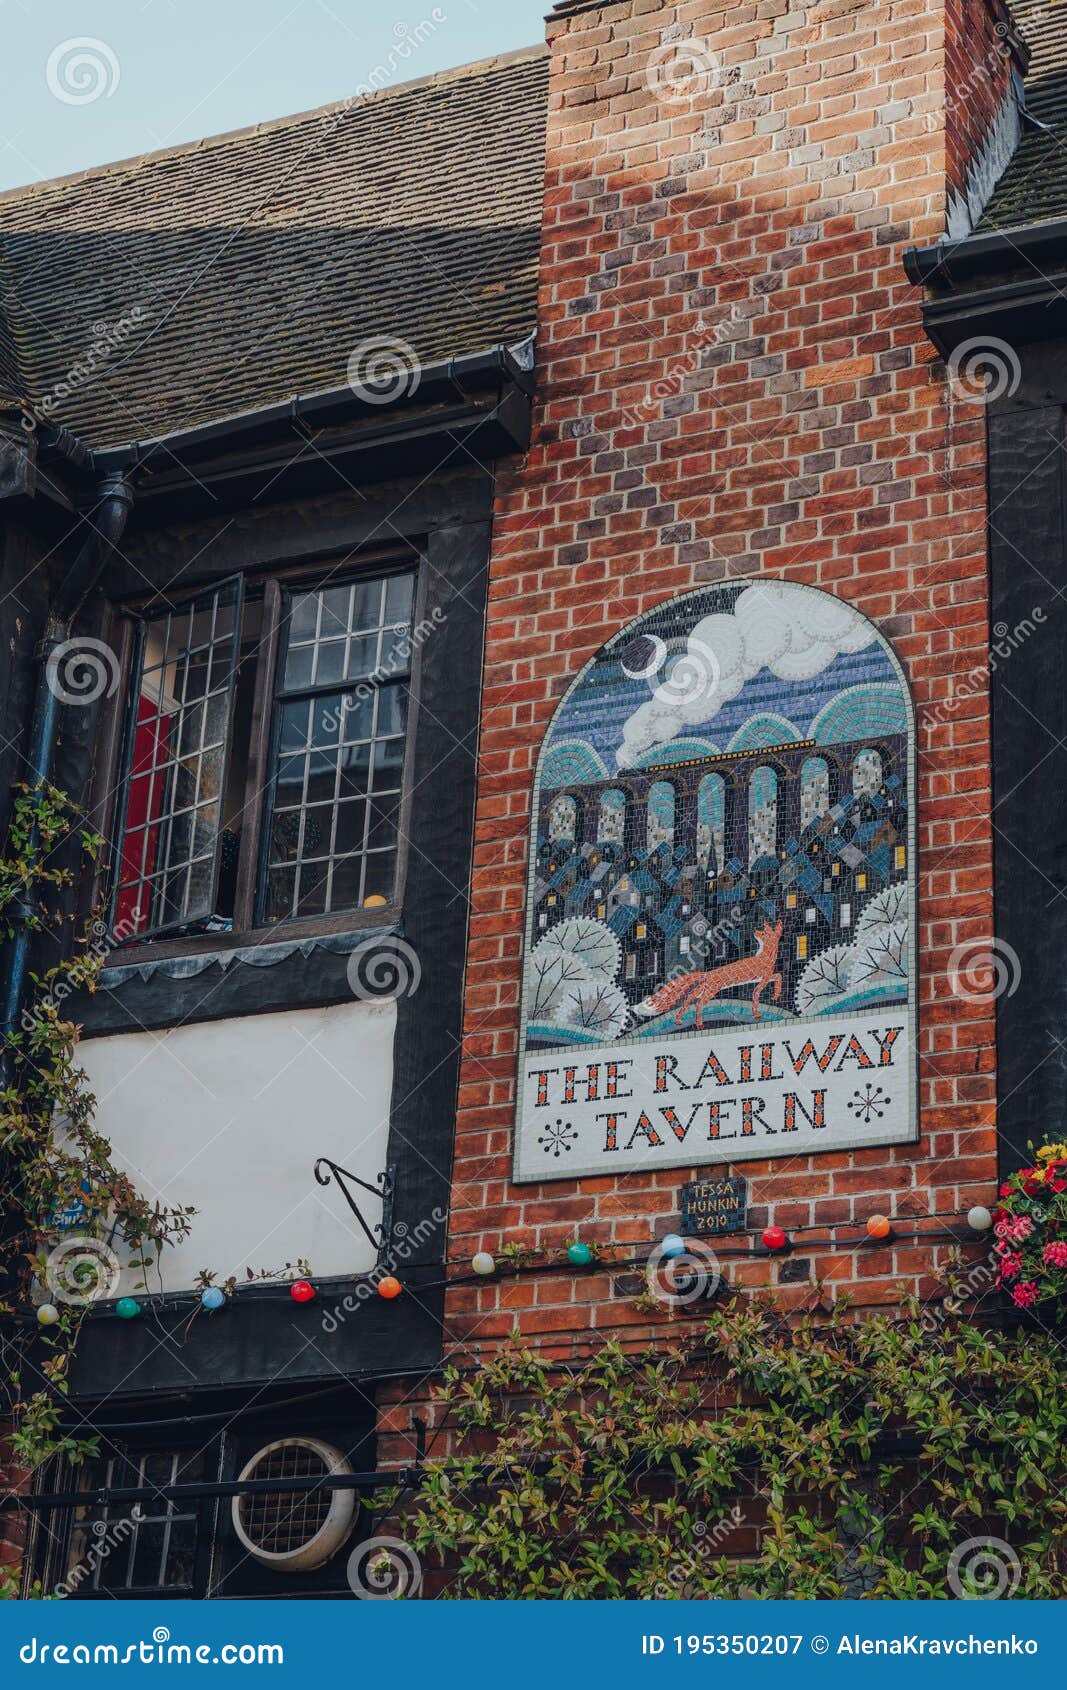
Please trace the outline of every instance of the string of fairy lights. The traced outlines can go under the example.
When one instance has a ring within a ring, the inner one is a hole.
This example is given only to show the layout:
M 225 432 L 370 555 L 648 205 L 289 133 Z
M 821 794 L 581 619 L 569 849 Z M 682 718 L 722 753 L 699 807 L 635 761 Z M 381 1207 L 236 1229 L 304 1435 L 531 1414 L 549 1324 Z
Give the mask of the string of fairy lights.
M 500 1260 L 488 1250 L 477 1250 L 470 1260 L 470 1272 L 418 1283 L 418 1293 L 517 1276 L 537 1276 L 569 1270 L 649 1270 L 651 1263 L 662 1264 L 668 1276 L 705 1271 L 709 1257 L 754 1260 L 788 1256 L 800 1241 L 812 1254 L 917 1241 L 962 1244 L 979 1242 L 993 1227 L 993 1213 L 981 1204 L 966 1211 L 966 1232 L 949 1227 L 931 1228 L 922 1222 L 964 1219 L 958 1210 L 932 1211 L 916 1218 L 910 1228 L 882 1213 L 872 1214 L 863 1224 L 863 1231 L 847 1237 L 841 1235 L 846 1225 L 852 1233 L 861 1223 L 799 1224 L 788 1229 L 772 1224 L 744 1235 L 744 1242 L 724 1243 L 720 1239 L 738 1234 L 712 1235 L 712 1241 L 670 1232 L 652 1243 L 647 1254 L 618 1258 L 613 1247 L 574 1238 L 550 1262 L 531 1259 L 547 1253 L 534 1247 L 516 1246 Z M 147 1310 L 170 1306 L 188 1307 L 191 1293 L 119 1297 L 111 1311 L 121 1320 L 132 1321 Z M 277 1292 L 256 1286 L 256 1301 L 286 1298 L 296 1305 L 309 1305 L 319 1298 L 320 1290 L 310 1278 L 299 1278 Z M 371 1283 L 378 1298 L 394 1304 L 406 1288 L 395 1272 L 375 1272 L 359 1277 Z M 211 1285 L 199 1293 L 199 1307 L 208 1314 L 216 1314 L 241 1295 Z M 46 1329 L 62 1319 L 60 1308 L 44 1301 L 30 1318 Z

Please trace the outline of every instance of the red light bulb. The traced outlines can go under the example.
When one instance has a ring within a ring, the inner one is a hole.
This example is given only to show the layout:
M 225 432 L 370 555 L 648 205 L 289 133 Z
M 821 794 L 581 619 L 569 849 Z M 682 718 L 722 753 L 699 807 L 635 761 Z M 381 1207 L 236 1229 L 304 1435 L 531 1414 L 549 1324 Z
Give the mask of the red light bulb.
M 763 1245 L 769 1250 L 778 1252 L 786 1248 L 789 1242 L 787 1234 L 780 1226 L 769 1226 L 763 1230 L 761 1237 Z
M 378 1284 L 378 1294 L 388 1300 L 392 1300 L 401 1294 L 402 1288 L 401 1282 L 393 1276 L 385 1276 Z
M 296 1303 L 305 1303 L 314 1299 L 316 1293 L 314 1287 L 305 1279 L 294 1281 L 290 1288 L 290 1296 Z

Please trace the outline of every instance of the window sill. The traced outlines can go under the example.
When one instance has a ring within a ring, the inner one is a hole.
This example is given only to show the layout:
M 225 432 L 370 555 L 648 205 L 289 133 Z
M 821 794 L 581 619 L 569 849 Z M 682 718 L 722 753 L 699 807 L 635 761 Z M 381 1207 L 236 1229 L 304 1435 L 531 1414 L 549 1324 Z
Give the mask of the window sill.
M 329 923 L 292 921 L 239 934 L 208 934 L 111 950 L 99 980 L 101 988 L 115 990 L 136 977 L 146 981 L 157 978 L 187 979 L 215 966 L 223 973 L 236 963 L 257 968 L 270 968 L 297 954 L 308 956 L 319 950 L 338 955 L 348 955 L 370 940 L 385 939 L 399 931 L 399 910 L 395 907 L 369 911 L 355 910 Z

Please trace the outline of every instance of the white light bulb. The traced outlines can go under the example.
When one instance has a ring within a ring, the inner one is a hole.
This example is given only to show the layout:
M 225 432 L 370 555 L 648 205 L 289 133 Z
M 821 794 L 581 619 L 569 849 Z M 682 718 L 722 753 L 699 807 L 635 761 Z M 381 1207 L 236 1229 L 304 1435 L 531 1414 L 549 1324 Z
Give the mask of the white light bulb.
M 969 1211 L 967 1217 L 968 1224 L 972 1230 L 979 1232 L 989 1230 L 993 1223 L 990 1211 L 985 1206 L 974 1206 Z
M 473 1256 L 471 1265 L 475 1274 L 483 1276 L 491 1275 L 495 1270 L 496 1265 L 494 1257 L 488 1252 L 480 1251 Z

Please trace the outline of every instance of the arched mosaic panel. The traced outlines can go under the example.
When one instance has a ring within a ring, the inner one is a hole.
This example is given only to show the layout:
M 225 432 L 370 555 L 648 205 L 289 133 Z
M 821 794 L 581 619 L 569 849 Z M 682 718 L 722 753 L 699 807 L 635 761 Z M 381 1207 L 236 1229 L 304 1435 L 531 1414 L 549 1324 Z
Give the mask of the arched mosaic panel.
M 626 822 L 626 794 L 619 788 L 608 788 L 601 793 L 599 800 L 598 844 L 622 845 L 624 841 Z
M 883 777 L 882 759 L 877 749 L 865 748 L 856 755 L 853 764 L 852 784 L 854 793 L 861 796 L 871 796 L 879 791 L 882 785 Z
M 748 858 L 750 867 L 759 864 L 766 859 L 774 859 L 777 854 L 779 800 L 778 795 L 778 778 L 774 768 L 766 765 L 759 765 L 751 771 L 749 779 Z
M 758 581 L 704 589 L 661 605 L 611 638 L 573 681 L 546 733 L 535 784 L 524 964 L 515 1178 L 523 1181 L 740 1160 L 909 1141 L 916 1138 L 914 894 L 914 716 L 901 663 L 876 626 L 841 598 L 792 583 Z
M 701 777 L 697 793 L 697 859 L 702 866 L 715 875 L 722 871 L 725 853 L 725 833 L 726 783 L 722 776 L 714 773 Z
M 675 823 L 675 791 L 670 782 L 656 781 L 649 790 L 647 804 L 647 827 L 646 836 L 648 851 L 653 853 L 661 845 L 673 850 Z
M 577 829 L 577 806 L 575 800 L 568 795 L 559 795 L 554 798 L 548 813 L 548 839 L 551 847 L 565 841 L 575 842 Z
M 830 791 L 829 768 L 824 757 L 812 757 L 805 760 L 800 773 L 801 789 L 800 818 L 802 831 L 824 817 L 830 808 Z

